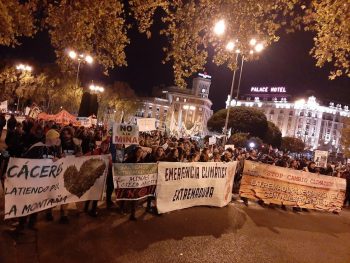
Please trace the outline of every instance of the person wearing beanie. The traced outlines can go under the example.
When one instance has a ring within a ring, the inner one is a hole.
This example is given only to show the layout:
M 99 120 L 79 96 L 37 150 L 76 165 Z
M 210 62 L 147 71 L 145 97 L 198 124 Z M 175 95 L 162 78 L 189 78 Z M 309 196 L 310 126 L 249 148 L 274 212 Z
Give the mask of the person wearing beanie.
M 55 161 L 62 157 L 60 146 L 60 140 L 59 138 L 60 134 L 55 130 L 49 129 L 45 136 L 45 144 L 41 142 L 38 142 L 33 145 L 23 154 L 23 158 L 34 159 L 51 159 Z M 15 230 L 19 232 L 23 230 L 26 224 L 28 216 L 29 218 L 28 227 L 35 230 L 35 226 L 37 219 L 37 213 L 33 213 L 33 214 L 19 218 L 19 224 Z M 50 220 L 52 218 L 51 209 L 47 210 L 46 218 Z

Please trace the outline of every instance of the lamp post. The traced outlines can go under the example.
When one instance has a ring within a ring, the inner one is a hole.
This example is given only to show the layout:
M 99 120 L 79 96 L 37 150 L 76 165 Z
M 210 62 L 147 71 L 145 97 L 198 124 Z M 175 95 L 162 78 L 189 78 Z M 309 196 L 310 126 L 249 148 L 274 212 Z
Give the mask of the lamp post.
M 89 86 L 90 91 L 93 93 L 99 94 L 97 93 L 102 93 L 104 92 L 104 88 L 101 86 L 99 86 L 92 84 Z
M 231 83 L 230 96 L 230 100 L 228 105 L 227 110 L 226 116 L 225 123 L 223 131 L 224 136 L 225 135 L 223 140 L 224 146 L 226 143 L 226 139 L 228 124 L 229 117 L 231 106 L 231 102 L 233 94 L 235 79 L 235 77 L 237 69 L 235 68 L 233 71 L 233 75 Z M 239 51 L 240 50 L 236 50 L 236 65 L 238 61 Z M 229 46 L 229 44 L 228 44 L 226 48 L 230 47 Z M 232 49 L 233 51 L 233 48 Z
M 228 123 L 231 106 L 232 96 L 233 96 L 233 92 L 235 81 L 235 77 L 237 69 L 236 67 L 233 71 L 233 76 L 231 84 L 230 94 L 230 98 L 229 103 L 227 107 L 227 111 L 226 115 L 225 124 L 223 130 L 224 137 L 223 144 L 227 143 L 226 142 L 226 139 L 228 127 Z M 250 56 L 254 54 L 254 52 L 260 53 L 264 48 L 264 46 L 262 43 L 258 43 L 258 41 L 254 38 L 253 38 L 249 41 L 249 45 L 254 49 L 249 52 Z M 214 32 L 217 36 L 221 36 L 225 33 L 226 29 L 226 25 L 224 20 L 219 20 L 215 25 L 213 30 Z M 243 53 L 241 56 L 241 60 L 240 73 L 239 80 L 236 97 L 236 101 L 238 101 L 239 97 L 240 86 L 245 56 Z M 234 51 L 235 47 L 235 42 L 231 41 L 229 42 L 228 42 L 226 46 L 226 50 L 230 52 Z M 236 60 L 236 65 L 238 64 L 238 60 L 239 54 L 242 52 L 238 49 L 236 49 L 236 57 L 235 62 Z
M 259 53 L 264 49 L 264 45 L 261 43 L 257 43 L 257 40 L 254 38 L 252 38 L 249 43 L 250 47 L 251 45 L 253 49 L 250 50 L 249 55 L 253 56 L 255 53 Z M 246 55 L 242 54 L 241 62 L 240 73 L 238 85 L 236 99 L 237 102 L 239 98 L 240 87 L 242 75 L 243 69 L 244 64 L 245 56 Z
M 77 54 L 74 50 L 70 50 L 68 53 L 68 56 L 73 60 L 77 61 L 78 63 L 77 67 L 76 80 L 76 88 L 78 88 L 79 77 L 80 67 L 81 63 L 86 63 L 91 64 L 93 63 L 93 59 L 91 55 L 80 53 L 82 54 Z
M 32 66 L 24 64 L 18 64 L 17 66 L 16 64 L 16 69 L 20 72 L 31 72 L 33 70 Z M 20 97 L 21 96 L 17 95 L 18 96 L 17 101 L 17 112 L 19 111 L 19 107 Z

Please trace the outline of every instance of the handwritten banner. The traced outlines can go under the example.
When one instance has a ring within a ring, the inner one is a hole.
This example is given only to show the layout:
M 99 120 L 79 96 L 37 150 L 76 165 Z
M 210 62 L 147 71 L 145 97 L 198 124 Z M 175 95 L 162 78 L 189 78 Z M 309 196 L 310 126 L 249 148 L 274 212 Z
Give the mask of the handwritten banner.
M 284 204 L 289 206 L 327 211 L 334 212 L 332 211 L 340 212 L 345 196 L 346 183 L 345 179 L 334 177 L 321 175 L 280 167 L 259 163 L 249 161 L 245 161 L 243 175 L 240 188 L 240 196 L 256 200 L 262 200 L 266 203 L 271 203 L 280 205 Z
M 204 205 L 221 207 L 225 206 L 231 201 L 232 193 L 232 188 L 237 162 L 224 163 L 220 162 L 197 163 L 161 162 L 158 165 L 158 178 L 156 192 L 158 213 L 164 213 L 175 210 L 196 206 Z
M 24 216 L 50 208 L 62 204 L 78 202 L 88 200 L 100 200 L 102 196 L 108 169 L 109 155 L 95 155 L 97 156 L 79 157 L 69 156 L 54 162 L 50 159 L 32 159 L 10 158 L 5 179 L 5 219 Z
M 137 125 L 133 125 L 120 123 L 114 123 L 113 126 L 113 143 L 116 144 L 138 144 L 139 142 L 139 130 Z
M 113 166 L 113 178 L 116 196 L 118 200 L 137 200 L 149 196 L 153 196 L 155 191 L 157 180 L 157 164 L 153 163 L 147 164 L 149 163 L 115 163 Z

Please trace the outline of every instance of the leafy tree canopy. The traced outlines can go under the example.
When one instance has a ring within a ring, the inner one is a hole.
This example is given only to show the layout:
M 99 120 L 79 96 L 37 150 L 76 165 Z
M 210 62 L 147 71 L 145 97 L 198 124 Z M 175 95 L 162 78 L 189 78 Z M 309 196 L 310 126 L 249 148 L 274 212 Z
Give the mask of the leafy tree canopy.
M 230 112 L 228 124 L 228 128 L 231 128 L 232 133 L 248 133 L 252 136 L 255 136 L 260 138 L 264 138 L 268 128 L 267 120 L 266 117 L 262 111 L 252 108 L 246 107 L 240 106 L 242 107 L 235 107 L 230 109 Z M 213 115 L 208 121 L 208 130 L 221 133 L 224 126 L 226 117 L 227 109 L 222 109 L 213 114 Z
M 279 128 L 273 123 L 269 121 L 267 122 L 268 126 L 267 130 L 263 139 L 264 143 L 265 143 L 277 148 L 280 148 L 282 141 L 282 134 Z
M 228 41 L 237 40 L 236 46 L 248 60 L 257 58 L 249 54 L 249 41 L 253 36 L 266 45 L 278 40 L 281 30 L 292 31 L 298 29 L 308 30 L 314 32 L 314 48 L 310 51 L 316 60 L 316 65 L 321 67 L 329 63 L 334 66 L 330 73 L 330 78 L 341 76 L 350 76 L 350 5 L 348 0 L 244 0 L 190 0 L 186 1 L 168 0 L 62 0 L 58 1 L 38 0 L 0 0 L 0 45 L 13 46 L 19 44 L 19 36 L 33 36 L 39 29 L 48 30 L 52 45 L 55 49 L 58 63 L 64 70 L 71 67 L 71 63 L 64 54 L 67 48 L 72 48 L 80 52 L 88 52 L 94 55 L 98 63 L 104 66 L 105 72 L 114 67 L 127 65 L 125 49 L 130 42 L 126 32 L 134 21 L 129 16 L 135 20 L 140 32 L 150 37 L 156 11 L 161 10 L 162 29 L 159 33 L 167 38 L 168 44 L 164 47 L 165 55 L 164 63 L 170 60 L 173 64 L 174 76 L 177 85 L 184 87 L 186 78 L 203 69 L 208 59 L 208 46 L 215 50 L 213 60 L 218 65 L 224 64 L 231 68 L 236 66 L 232 55 L 225 48 Z M 225 19 L 227 26 L 224 36 L 216 37 L 213 32 L 214 24 L 220 19 Z
M 281 148 L 284 152 L 288 152 L 299 153 L 305 150 L 305 144 L 301 139 L 293 137 L 283 137 L 282 140 Z

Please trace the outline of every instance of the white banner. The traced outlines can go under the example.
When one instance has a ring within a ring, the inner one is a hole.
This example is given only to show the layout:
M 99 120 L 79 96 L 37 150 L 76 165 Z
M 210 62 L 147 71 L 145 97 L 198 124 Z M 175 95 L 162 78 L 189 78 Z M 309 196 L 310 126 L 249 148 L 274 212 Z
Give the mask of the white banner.
M 33 159 L 11 158 L 9 162 L 5 178 L 5 219 L 24 216 L 53 207 L 61 204 L 78 202 L 88 200 L 100 200 L 102 196 L 108 169 L 110 155 L 98 155 L 94 156 L 79 157 L 69 156 L 58 160 L 54 162 L 50 159 Z
M 140 132 L 144 132 L 156 130 L 156 119 L 154 118 L 139 118 L 137 119 L 137 123 Z
M 196 163 L 160 162 L 158 165 L 158 178 L 156 192 L 158 213 L 164 213 L 175 210 L 196 206 L 204 205 L 221 207 L 225 206 L 231 201 L 233 181 L 237 162 L 224 163 L 220 162 L 200 162 Z
M 213 145 L 216 144 L 216 138 L 214 135 L 213 137 L 209 137 L 209 145 Z
M 317 167 L 321 167 L 325 168 L 327 167 L 328 151 L 315 150 L 314 158 L 314 162 L 315 162 Z
M 138 126 L 136 125 L 118 123 L 114 123 L 113 126 L 113 143 L 116 144 L 138 144 L 139 142 L 139 133 Z

